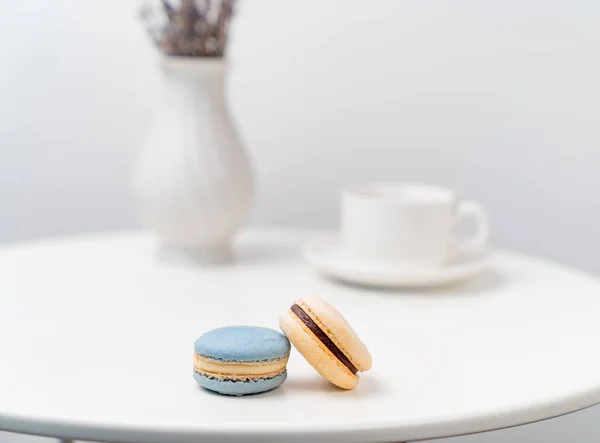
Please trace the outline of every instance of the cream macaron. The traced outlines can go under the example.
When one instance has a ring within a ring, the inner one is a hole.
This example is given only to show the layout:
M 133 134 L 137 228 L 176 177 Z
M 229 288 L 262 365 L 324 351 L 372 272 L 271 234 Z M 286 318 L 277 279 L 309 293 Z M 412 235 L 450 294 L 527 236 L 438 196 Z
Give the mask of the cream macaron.
M 369 370 L 372 365 L 372 358 L 368 349 L 342 315 L 331 305 L 319 297 L 309 296 L 296 302 L 288 309 L 280 315 L 280 328 L 294 346 L 313 367 L 325 378 L 337 386 L 344 389 L 354 389 L 359 383 L 359 373 Z

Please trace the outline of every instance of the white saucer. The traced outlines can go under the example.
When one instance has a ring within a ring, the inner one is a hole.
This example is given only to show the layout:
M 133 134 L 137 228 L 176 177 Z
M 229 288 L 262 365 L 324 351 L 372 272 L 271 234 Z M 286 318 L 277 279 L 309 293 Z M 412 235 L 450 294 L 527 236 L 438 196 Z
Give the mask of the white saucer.
M 396 264 L 368 262 L 351 256 L 344 251 L 337 238 L 331 237 L 310 241 L 304 248 L 304 257 L 319 273 L 344 282 L 362 285 L 385 287 L 427 287 L 440 286 L 465 280 L 475 275 L 485 269 L 489 262 L 490 254 L 489 250 L 481 250 L 466 252 L 445 266 L 428 268 L 420 267 L 407 267 Z

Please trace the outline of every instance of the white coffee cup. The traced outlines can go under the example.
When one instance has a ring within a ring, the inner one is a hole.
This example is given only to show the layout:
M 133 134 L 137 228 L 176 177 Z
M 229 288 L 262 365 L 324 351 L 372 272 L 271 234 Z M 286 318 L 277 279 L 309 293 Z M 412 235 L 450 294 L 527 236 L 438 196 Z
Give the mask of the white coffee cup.
M 485 247 L 489 236 L 489 226 L 487 214 L 480 204 L 470 201 L 458 202 L 453 192 L 446 188 L 424 185 L 402 184 L 367 184 L 348 188 L 343 192 L 341 218 L 342 245 L 347 252 L 358 258 L 375 262 L 394 263 L 415 266 L 437 266 L 444 265 L 465 251 L 480 250 Z M 453 231 L 457 223 L 468 217 L 474 218 L 476 225 L 474 236 L 464 240 L 458 240 Z

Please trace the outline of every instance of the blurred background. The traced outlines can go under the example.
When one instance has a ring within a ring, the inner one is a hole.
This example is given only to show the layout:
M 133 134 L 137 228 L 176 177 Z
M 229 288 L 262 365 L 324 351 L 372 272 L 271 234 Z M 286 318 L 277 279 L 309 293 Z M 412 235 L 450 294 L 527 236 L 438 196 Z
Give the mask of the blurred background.
M 346 0 L 239 0 L 228 53 L 231 69 L 227 94 L 236 123 L 254 162 L 259 189 L 252 224 L 334 229 L 337 223 L 339 189 L 348 183 L 370 181 L 411 181 L 435 183 L 453 188 L 462 197 L 480 201 L 491 215 L 494 245 L 546 257 L 600 274 L 600 250 L 596 247 L 600 213 L 598 198 L 600 153 L 600 56 L 600 3 L 587 0 L 562 1 L 384 0 L 373 2 Z M 131 171 L 160 95 L 157 55 L 139 23 L 137 0 L 76 1 L 72 0 L 0 2 L 0 242 L 12 242 L 47 236 L 138 227 L 131 199 Z M 537 424 L 478 436 L 450 439 L 454 442 L 596 442 L 600 436 L 600 408 Z M 32 441 L 37 438 L 0 433 L 0 442 Z

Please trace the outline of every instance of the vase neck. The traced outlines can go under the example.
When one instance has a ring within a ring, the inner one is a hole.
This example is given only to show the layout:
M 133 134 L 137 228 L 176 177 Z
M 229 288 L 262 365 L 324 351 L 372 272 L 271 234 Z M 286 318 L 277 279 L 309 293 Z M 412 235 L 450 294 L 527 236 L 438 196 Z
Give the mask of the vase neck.
M 220 95 L 223 93 L 226 69 L 226 64 L 223 59 L 207 59 L 187 57 L 165 57 L 162 62 L 162 66 L 166 81 L 172 87 L 178 85 L 188 88 L 199 88 L 203 89 L 205 93 Z

